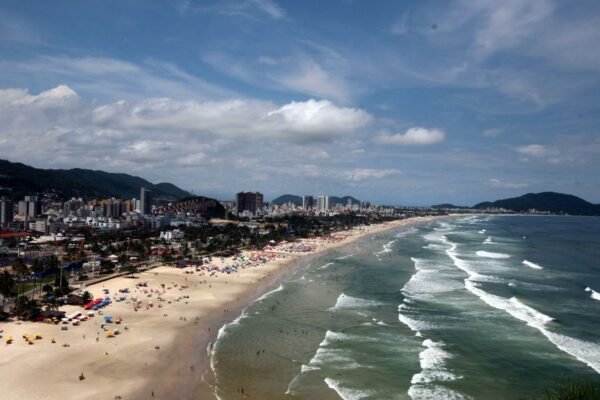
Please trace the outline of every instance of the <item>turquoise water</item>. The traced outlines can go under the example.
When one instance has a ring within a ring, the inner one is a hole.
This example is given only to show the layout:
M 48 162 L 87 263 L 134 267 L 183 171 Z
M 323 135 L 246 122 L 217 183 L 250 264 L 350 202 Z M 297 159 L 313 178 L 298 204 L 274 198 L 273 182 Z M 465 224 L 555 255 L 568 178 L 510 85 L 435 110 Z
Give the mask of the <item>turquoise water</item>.
M 600 239 L 600 219 L 572 217 L 508 217 L 470 216 L 439 220 L 364 239 L 351 246 L 300 267 L 291 279 L 247 308 L 240 318 L 223 328 L 214 347 L 212 365 L 216 376 L 218 396 L 222 399 L 241 399 L 241 388 L 247 397 L 262 399 L 531 399 L 562 382 L 575 380 L 600 381 L 600 293 Z

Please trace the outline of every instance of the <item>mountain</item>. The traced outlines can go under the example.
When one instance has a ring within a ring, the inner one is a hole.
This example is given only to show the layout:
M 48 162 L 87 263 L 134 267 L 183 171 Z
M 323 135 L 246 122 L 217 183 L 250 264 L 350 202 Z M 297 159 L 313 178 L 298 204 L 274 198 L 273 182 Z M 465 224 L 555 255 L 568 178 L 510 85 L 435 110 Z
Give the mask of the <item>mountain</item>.
M 455 205 L 448 203 L 443 203 L 445 204 L 432 205 L 431 208 L 436 209 L 467 209 L 470 207 L 460 206 Z
M 298 206 L 302 206 L 303 200 L 304 199 L 300 196 L 289 194 L 284 194 L 271 201 L 271 204 L 280 205 L 282 205 L 291 202 L 295 205 Z
M 98 198 L 114 197 L 119 198 L 139 198 L 141 186 L 145 187 L 152 191 L 153 198 L 157 201 L 172 201 L 191 196 L 191 194 L 170 183 L 160 183 L 155 185 L 142 178 L 122 173 L 110 173 L 102 171 L 76 168 L 67 170 L 59 169 L 39 169 L 20 163 L 13 163 L 6 160 L 0 160 L 0 195 L 4 195 L 14 199 L 20 199 L 25 195 L 53 191 L 65 198 L 75 197 Z
M 291 202 L 297 206 L 302 206 L 303 200 L 301 196 L 290 194 L 284 194 L 271 201 L 271 204 L 282 205 Z M 334 207 L 337 204 L 341 204 L 345 206 L 348 202 L 348 198 L 352 200 L 352 204 L 360 204 L 360 200 L 350 196 L 337 197 L 335 196 L 329 196 L 329 201 L 330 207 Z M 318 196 L 313 196 L 315 203 L 317 200 Z
M 337 196 L 331 196 L 330 195 L 329 200 L 330 207 L 334 207 L 335 205 L 340 204 L 343 206 L 347 206 L 348 199 L 351 199 L 353 205 L 356 204 L 360 204 L 360 200 L 357 199 L 351 196 L 335 197 Z
M 600 215 L 600 205 L 590 203 L 578 197 L 571 195 L 552 192 L 543 192 L 541 193 L 529 193 L 519 197 L 505 199 L 492 202 L 482 202 L 473 207 L 478 209 L 493 208 L 503 208 L 517 212 L 526 211 L 532 209 L 554 213 L 564 213 L 574 215 Z

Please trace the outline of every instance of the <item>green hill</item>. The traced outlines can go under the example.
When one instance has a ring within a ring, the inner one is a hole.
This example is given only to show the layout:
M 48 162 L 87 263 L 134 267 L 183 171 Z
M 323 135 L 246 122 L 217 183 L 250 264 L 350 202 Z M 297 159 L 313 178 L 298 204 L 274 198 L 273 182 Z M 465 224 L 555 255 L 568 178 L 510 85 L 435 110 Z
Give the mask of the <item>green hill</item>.
M 83 169 L 78 168 L 65 170 L 61 169 L 39 169 L 20 163 L 13 163 L 6 160 L 0 160 L 0 195 L 4 195 L 14 199 L 19 199 L 26 195 L 45 192 L 56 192 L 60 197 L 67 198 L 73 197 L 96 198 L 114 197 L 119 198 L 139 198 L 141 186 L 146 187 L 152 191 L 153 197 L 156 201 L 172 201 L 191 196 L 191 194 L 170 183 L 164 183 L 154 184 L 142 178 L 122 173 L 109 173 L 104 171 Z
M 271 201 L 271 204 L 280 205 L 286 204 L 290 202 L 297 206 L 302 206 L 303 200 L 304 199 L 300 196 L 289 194 L 284 194 Z
M 555 213 L 562 213 L 574 215 L 600 215 L 600 205 L 590 203 L 578 197 L 571 195 L 552 192 L 543 192 L 541 193 L 529 193 L 519 197 L 504 199 L 491 202 L 487 202 L 479 203 L 473 207 L 477 209 L 496 208 L 502 208 L 518 212 L 524 212 L 533 209 Z

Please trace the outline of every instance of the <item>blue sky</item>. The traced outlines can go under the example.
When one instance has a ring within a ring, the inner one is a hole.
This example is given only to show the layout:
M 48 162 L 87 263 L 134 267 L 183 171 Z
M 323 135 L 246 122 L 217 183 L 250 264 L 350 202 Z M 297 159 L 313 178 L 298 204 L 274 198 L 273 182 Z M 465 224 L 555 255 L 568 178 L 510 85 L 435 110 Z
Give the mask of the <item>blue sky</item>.
M 194 192 L 229 200 L 238 190 L 260 190 L 269 199 L 282 193 L 348 195 L 385 204 L 425 205 L 446 202 L 465 205 L 532 192 L 549 190 L 575 194 L 600 204 L 600 3 L 592 1 L 557 2 L 548 0 L 514 1 L 305 1 L 244 0 L 236 1 L 144 1 L 28 2 L 7 0 L 0 3 L 0 157 L 46 168 L 81 167 L 140 175 L 154 182 L 169 181 Z

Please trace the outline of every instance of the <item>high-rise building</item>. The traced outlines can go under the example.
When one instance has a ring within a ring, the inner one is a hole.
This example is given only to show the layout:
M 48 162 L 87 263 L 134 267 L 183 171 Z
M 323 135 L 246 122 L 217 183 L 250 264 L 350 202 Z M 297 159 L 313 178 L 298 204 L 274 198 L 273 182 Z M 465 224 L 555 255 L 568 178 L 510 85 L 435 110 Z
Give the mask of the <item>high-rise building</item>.
M 151 191 L 143 187 L 141 187 L 140 194 L 140 210 L 139 208 L 140 213 L 146 215 L 151 213 Z
M 302 207 L 304 210 L 308 210 L 313 208 L 313 203 L 314 201 L 313 196 L 309 195 L 305 195 L 304 197 L 303 195 L 303 202 Z
M 18 206 L 18 214 L 23 217 L 27 220 L 37 217 L 41 214 L 41 204 L 37 197 L 38 196 L 25 196 L 23 200 L 19 201 Z
M 329 196 L 320 196 L 318 197 L 317 208 L 319 212 L 326 212 L 329 208 Z
M 236 196 L 236 211 L 238 215 L 244 212 L 244 211 L 248 211 L 254 214 L 263 207 L 263 195 L 259 192 L 239 192 Z
M 14 205 L 12 201 L 6 198 L 2 197 L 0 200 L 0 225 L 8 224 L 13 221 L 14 217 Z

